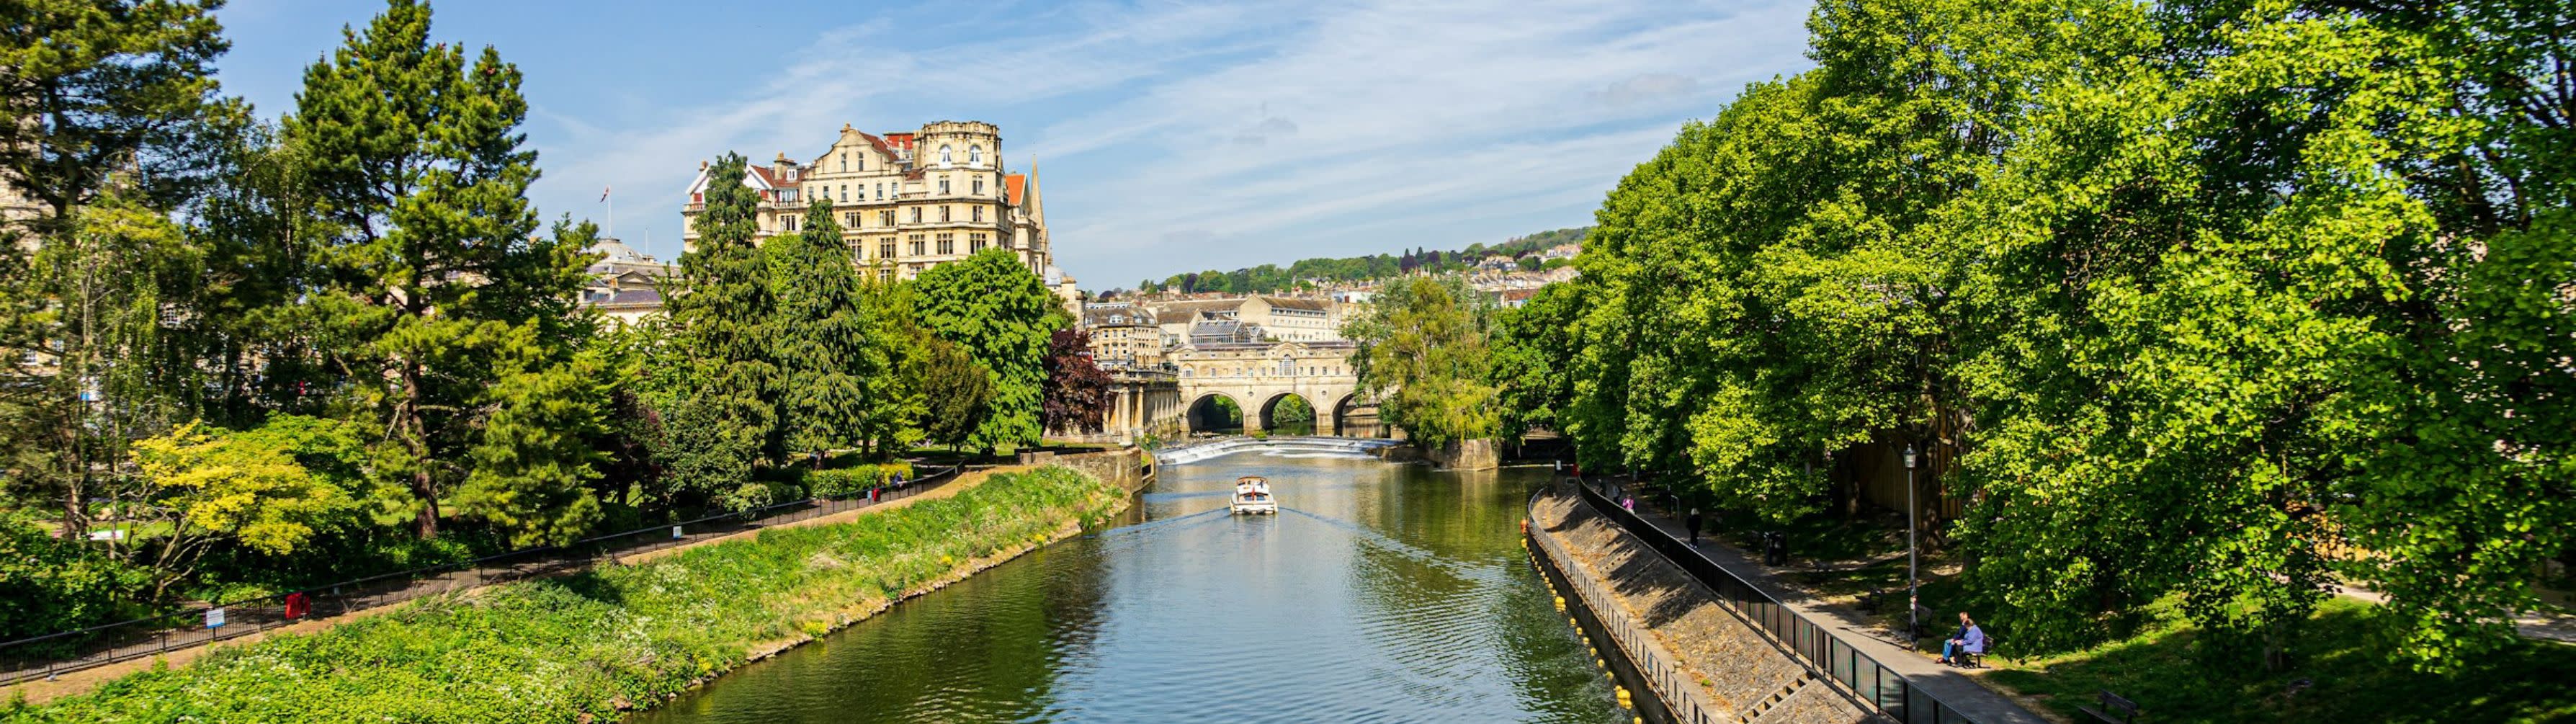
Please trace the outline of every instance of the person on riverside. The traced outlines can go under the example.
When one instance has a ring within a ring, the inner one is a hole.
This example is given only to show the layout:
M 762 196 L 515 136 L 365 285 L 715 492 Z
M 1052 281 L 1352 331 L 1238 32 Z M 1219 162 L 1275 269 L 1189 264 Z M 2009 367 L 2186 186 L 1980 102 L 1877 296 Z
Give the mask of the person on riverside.
M 1945 643 L 1939 663 L 1948 665 L 1957 663 L 1958 655 L 1962 653 L 1984 653 L 1987 646 L 1986 636 L 1966 612 L 1959 612 L 1960 627 Z
M 1703 521 L 1702 514 L 1698 508 L 1692 507 L 1685 518 L 1685 526 L 1689 534 L 1689 543 L 1695 546 L 1701 530 Z

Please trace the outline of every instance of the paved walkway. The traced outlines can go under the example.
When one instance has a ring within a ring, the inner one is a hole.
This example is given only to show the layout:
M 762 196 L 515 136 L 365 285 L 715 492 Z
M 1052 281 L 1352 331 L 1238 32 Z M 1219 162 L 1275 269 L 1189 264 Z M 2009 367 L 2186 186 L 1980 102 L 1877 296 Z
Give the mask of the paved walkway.
M 1888 641 L 1869 618 L 1844 606 L 1821 602 L 1775 579 L 1770 570 L 1733 548 L 1703 536 L 1702 543 L 1694 547 L 1704 557 L 1735 576 L 1756 587 L 1818 625 L 1832 630 L 1835 636 L 1955 709 L 1984 724 L 2044 724 L 2049 720 L 2025 708 L 2007 696 L 1978 684 L 1959 669 L 1938 664 L 1932 657 Z M 1637 514 L 1677 540 L 1686 540 L 1687 530 L 1676 520 L 1642 508 Z

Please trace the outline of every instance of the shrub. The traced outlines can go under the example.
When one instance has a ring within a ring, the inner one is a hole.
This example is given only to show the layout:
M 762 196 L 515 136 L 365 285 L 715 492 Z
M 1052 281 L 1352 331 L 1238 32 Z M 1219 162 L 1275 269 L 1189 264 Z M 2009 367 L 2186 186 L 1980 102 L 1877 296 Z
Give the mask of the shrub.
M 874 467 L 817 470 L 807 473 L 806 480 L 816 497 L 827 498 L 844 498 L 858 494 L 875 485 L 877 472 Z
M 11 603 L 0 607 L 0 640 L 45 634 L 136 617 L 149 613 L 144 603 L 153 582 L 150 571 L 123 561 L 84 551 L 81 547 L 57 539 L 22 515 L 0 516 L 0 599 Z
M 743 483 L 719 497 L 718 502 L 723 509 L 737 513 L 746 513 L 768 507 L 776 502 L 773 489 L 767 483 L 752 482 Z

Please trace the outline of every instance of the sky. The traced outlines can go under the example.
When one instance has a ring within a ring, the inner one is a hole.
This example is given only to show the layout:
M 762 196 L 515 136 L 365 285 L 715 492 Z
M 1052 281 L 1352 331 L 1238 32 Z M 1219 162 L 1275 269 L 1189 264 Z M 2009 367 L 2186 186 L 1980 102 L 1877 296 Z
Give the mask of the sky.
M 524 128 L 543 174 L 530 193 L 544 215 L 612 221 L 600 192 L 613 187 L 613 232 L 650 255 L 677 258 L 681 202 L 700 162 L 731 150 L 763 163 L 782 153 L 804 161 L 824 152 L 844 123 L 872 133 L 910 131 L 937 119 L 997 123 L 1008 168 L 1038 171 L 1057 264 L 1089 290 L 1124 287 L 1185 272 L 1420 248 L 1452 249 L 1586 223 L 1616 181 L 1667 143 L 1686 121 L 1710 118 L 1748 84 L 1803 71 L 1805 0 L 1690 3 L 1394 0 L 1203 3 L 1191 2 L 767 3 L 551 0 L 449 0 L 435 4 L 434 40 L 493 47 L 522 70 L 531 111 Z M 362 26 L 382 6 L 360 0 L 235 0 L 217 14 L 234 46 L 219 66 L 219 81 L 271 119 L 291 110 L 305 68 L 342 43 L 343 26 Z

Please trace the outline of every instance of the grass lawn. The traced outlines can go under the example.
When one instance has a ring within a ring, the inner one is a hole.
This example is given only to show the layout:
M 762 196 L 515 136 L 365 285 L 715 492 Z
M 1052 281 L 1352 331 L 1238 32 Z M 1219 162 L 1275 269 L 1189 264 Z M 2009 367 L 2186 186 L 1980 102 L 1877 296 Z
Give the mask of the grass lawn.
M 617 716 L 622 708 L 655 703 L 698 679 L 742 665 L 755 648 L 824 633 L 877 602 L 949 574 L 976 557 L 1043 540 L 1067 521 L 1095 521 L 1125 500 L 1123 491 L 1067 468 L 1049 467 L 1024 473 L 996 475 L 976 487 L 843 523 L 770 529 L 633 566 L 607 566 L 566 576 L 494 585 L 470 594 L 425 598 L 307 635 L 283 635 L 212 651 L 189 666 L 146 671 L 101 685 L 91 693 L 37 705 L 0 702 L 0 722 L 35 724 L 114 722 L 577 722 Z
M 2386 661 L 2372 641 L 2380 629 L 2375 605 L 2339 597 L 2326 603 L 2311 622 L 2287 672 L 2217 670 L 2196 662 L 2198 630 L 2169 616 L 2132 638 L 2075 654 L 2021 661 L 1989 660 L 2003 667 L 1989 675 L 1989 681 L 2007 690 L 2043 698 L 2043 705 L 2075 721 L 2090 721 L 2075 706 L 2092 703 L 2096 691 L 2106 689 L 2140 703 L 2143 722 L 2528 722 L 2576 721 L 2576 645 L 2524 641 L 2473 663 L 2465 672 L 2448 676 L 2415 673 Z

